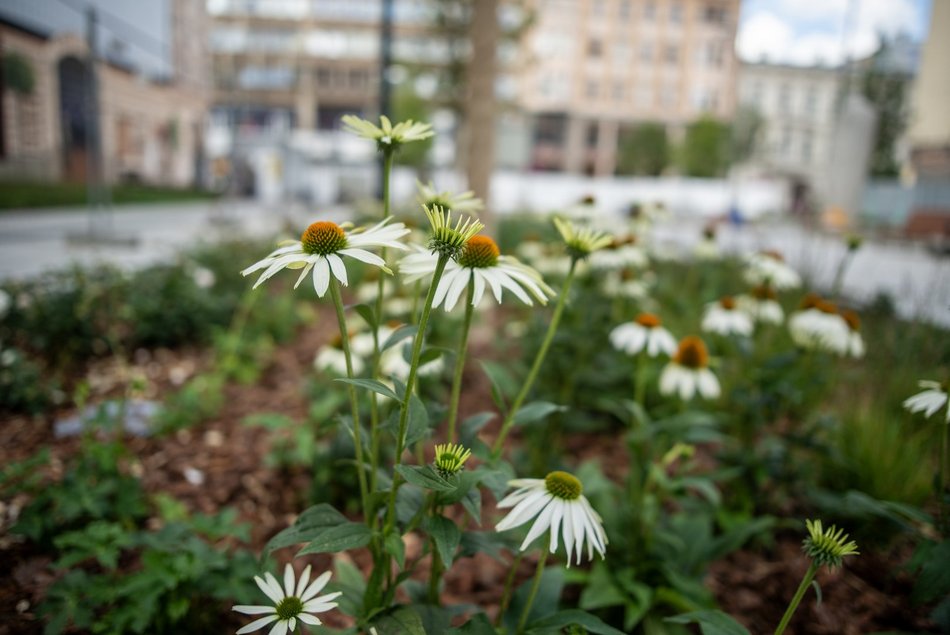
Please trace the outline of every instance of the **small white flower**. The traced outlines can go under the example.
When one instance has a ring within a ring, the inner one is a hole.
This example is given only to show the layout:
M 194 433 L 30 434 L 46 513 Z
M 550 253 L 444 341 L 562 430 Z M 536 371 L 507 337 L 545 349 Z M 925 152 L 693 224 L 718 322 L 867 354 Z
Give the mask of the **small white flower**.
M 336 376 L 343 377 L 347 376 L 346 358 L 343 350 L 334 343 L 324 345 L 320 348 L 314 360 L 314 367 L 319 370 Z M 363 368 L 363 362 L 361 358 L 353 354 L 351 360 L 354 375 L 360 375 Z
M 438 191 L 430 180 L 427 185 L 417 181 L 418 197 L 421 204 L 430 208 L 436 206 L 458 212 L 475 213 L 485 208 L 482 200 L 476 197 L 472 191 L 468 191 L 457 194 L 447 191 Z
M 568 472 L 557 471 L 549 473 L 544 479 L 516 479 L 509 481 L 509 485 L 517 489 L 498 503 L 500 509 L 513 508 L 496 526 L 496 531 L 504 531 L 520 526 L 533 520 L 533 524 L 520 548 L 523 552 L 534 540 L 550 530 L 549 551 L 555 554 L 561 535 L 567 554 L 567 566 L 571 565 L 572 553 L 576 555 L 576 562 L 580 564 L 585 541 L 587 545 L 588 559 L 592 559 L 595 549 L 603 559 L 608 541 L 601 518 L 582 494 L 582 483 Z
M 650 313 L 641 313 L 633 321 L 622 324 L 612 330 L 609 337 L 612 344 L 615 348 L 631 355 L 636 355 L 645 350 L 650 357 L 657 357 L 660 353 L 670 356 L 676 351 L 677 345 L 676 341 L 669 331 L 664 328 L 659 317 Z
M 318 626 L 323 622 L 314 615 L 334 609 L 338 605 L 332 601 L 342 593 L 336 592 L 320 596 L 316 596 L 327 584 L 331 576 L 331 572 L 325 572 L 309 585 L 311 566 L 305 568 L 299 580 L 295 581 L 294 570 L 288 562 L 284 571 L 284 586 L 282 587 L 271 573 L 267 572 L 263 578 L 255 576 L 254 580 L 263 592 L 275 605 L 236 605 L 232 610 L 249 615 L 264 615 L 264 616 L 239 629 L 237 635 L 253 632 L 275 622 L 268 635 L 286 635 L 296 630 L 297 620 L 307 625 Z
M 403 382 L 407 381 L 410 369 L 410 363 L 404 358 L 409 349 L 408 343 L 401 346 L 393 346 L 382 353 L 380 360 L 380 372 L 385 377 L 395 377 Z M 427 377 L 440 375 L 444 371 L 445 365 L 444 359 L 441 355 L 435 358 L 419 365 L 416 371 L 419 377 Z M 380 339 L 381 345 L 387 336 L 381 328 Z
M 695 336 L 688 336 L 682 339 L 675 354 L 670 362 L 664 368 L 659 379 L 659 390 L 662 395 L 678 395 L 681 400 L 688 401 L 697 393 L 705 399 L 714 399 L 719 397 L 721 392 L 720 385 L 717 378 L 708 368 L 708 351 L 703 341 Z
M 192 273 L 192 277 L 197 287 L 203 289 L 208 289 L 214 286 L 216 279 L 215 274 L 210 270 L 204 267 L 196 267 Z
M 851 340 L 849 327 L 843 318 L 839 314 L 834 304 L 828 302 L 813 294 L 809 294 L 803 301 L 801 310 L 794 313 L 789 317 L 788 326 L 791 337 L 795 343 L 803 348 L 822 350 L 840 355 L 844 355 L 848 353 Z
M 947 406 L 945 421 L 950 426 L 950 389 L 947 385 L 931 380 L 920 380 L 917 385 L 924 390 L 906 399 L 903 403 L 903 407 L 911 413 L 923 412 L 927 419 L 943 407 Z
M 604 279 L 604 293 L 611 297 L 622 297 L 637 300 L 643 300 L 648 296 L 649 290 L 645 280 L 634 278 L 627 278 L 623 276 L 618 272 L 608 272 Z
M 735 299 L 740 309 L 751 315 L 755 321 L 779 325 L 784 321 L 784 311 L 778 301 L 774 290 L 767 286 L 754 287 L 749 294 L 739 296 Z
M 579 226 L 569 221 L 556 217 L 552 220 L 567 247 L 568 254 L 575 259 L 586 259 L 590 254 L 606 247 L 613 242 L 612 237 L 607 234 L 588 227 Z
M 793 289 L 801 286 L 801 278 L 798 272 L 785 263 L 781 255 L 775 252 L 762 252 L 751 255 L 747 258 L 744 276 L 746 281 L 752 286 L 769 285 L 779 290 Z
M 721 252 L 716 239 L 716 231 L 714 226 L 707 226 L 703 231 L 703 238 L 694 246 L 693 253 L 695 260 L 709 261 L 718 260 L 721 256 Z
M 389 273 L 382 258 L 365 249 L 373 247 L 389 247 L 397 249 L 408 249 L 399 239 L 410 231 L 401 223 L 390 223 L 387 219 L 368 229 L 347 231 L 335 223 L 326 221 L 312 223 L 303 233 L 300 241 L 289 241 L 262 260 L 241 272 L 244 277 L 259 270 L 264 269 L 254 286 L 256 288 L 283 268 L 303 269 L 293 288 L 297 287 L 312 269 L 314 287 L 319 297 L 323 297 L 329 287 L 331 273 L 345 287 L 348 283 L 347 272 L 342 256 L 347 256 L 380 268 Z
M 591 254 L 589 262 L 592 269 L 599 270 L 613 270 L 629 268 L 641 269 L 646 267 L 649 261 L 646 252 L 634 244 L 624 244 L 613 248 L 604 249 Z
M 736 301 L 732 297 L 726 296 L 715 302 L 707 304 L 701 326 L 702 330 L 728 336 L 733 334 L 745 336 L 751 335 L 753 328 L 753 324 L 751 316 L 738 308 Z
M 380 151 L 396 149 L 402 144 L 426 139 L 434 135 L 431 124 L 409 120 L 393 125 L 385 115 L 380 115 L 380 127 L 369 121 L 351 115 L 344 115 L 342 119 L 344 130 L 362 137 L 376 141 L 377 147 Z
M 451 311 L 470 284 L 474 285 L 472 305 L 477 306 L 484 296 L 486 288 L 490 288 L 496 301 L 501 304 L 503 289 L 507 289 L 520 300 L 531 307 L 536 299 L 542 305 L 547 303 L 548 297 L 554 295 L 553 290 L 545 283 L 538 272 L 510 256 L 502 256 L 495 242 L 487 236 L 475 235 L 467 240 L 456 262 L 448 261 L 433 298 L 433 306 L 444 304 L 445 311 Z M 406 256 L 398 265 L 407 282 L 433 275 L 436 268 L 438 256 L 422 248 Z

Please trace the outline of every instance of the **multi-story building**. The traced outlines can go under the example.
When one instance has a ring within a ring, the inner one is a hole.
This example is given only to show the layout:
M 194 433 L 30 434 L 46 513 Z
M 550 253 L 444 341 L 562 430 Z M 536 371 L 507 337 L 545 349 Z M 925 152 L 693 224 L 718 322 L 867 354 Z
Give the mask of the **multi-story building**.
M 11 64 L 18 68 L 18 83 L 7 77 L 0 85 L 0 175 L 30 179 L 83 181 L 90 165 L 92 133 L 88 96 L 89 84 L 87 41 L 74 34 L 51 34 L 8 20 L 0 20 L 0 47 L 9 69 Z M 202 93 L 176 81 L 153 81 L 143 77 L 127 66 L 109 61 L 97 63 L 99 118 L 104 176 L 109 183 L 125 179 L 157 184 L 183 186 L 195 184 L 198 176 L 198 158 L 207 103 Z M 197 69 L 190 68 L 188 75 L 194 79 Z
M 823 177 L 831 156 L 839 92 L 842 81 L 841 71 L 831 67 L 803 67 L 761 63 L 742 63 L 739 82 L 739 104 L 754 111 L 761 117 L 761 128 L 758 133 L 753 159 L 754 164 L 765 171 L 798 180 L 820 191 L 823 185 Z
M 734 116 L 736 101 L 737 61 L 733 50 L 741 0 L 535 0 L 529 4 L 536 20 L 523 40 L 523 61 L 519 101 L 532 120 L 533 133 L 530 163 L 533 168 L 605 175 L 614 174 L 619 137 L 624 127 L 649 122 L 665 123 L 675 135 L 687 124 L 703 116 L 726 120 Z

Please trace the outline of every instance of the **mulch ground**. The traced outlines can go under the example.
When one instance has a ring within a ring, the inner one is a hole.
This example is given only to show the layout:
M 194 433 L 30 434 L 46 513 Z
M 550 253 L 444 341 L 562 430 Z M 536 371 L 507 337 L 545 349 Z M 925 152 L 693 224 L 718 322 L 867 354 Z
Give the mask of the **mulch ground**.
M 269 538 L 290 524 L 307 503 L 302 497 L 311 482 L 305 473 L 273 470 L 263 462 L 269 448 L 268 431 L 240 423 L 249 414 L 269 411 L 303 421 L 309 408 L 301 388 L 311 371 L 314 352 L 335 330 L 315 326 L 302 329 L 294 344 L 278 348 L 269 367 L 255 385 L 228 385 L 224 407 L 216 417 L 192 428 L 162 438 L 131 438 L 126 443 L 135 460 L 128 466 L 149 493 L 166 492 L 186 504 L 192 512 L 214 513 L 224 507 L 236 507 L 242 520 L 252 523 L 251 549 L 259 552 Z M 911 578 L 898 570 L 909 554 L 903 551 L 883 555 L 870 553 L 851 559 L 841 571 L 819 574 L 824 599 L 819 607 L 812 598 L 805 600 L 787 633 L 803 635 L 847 635 L 880 631 L 933 632 L 922 611 L 910 605 Z M 800 550 L 800 537 L 780 536 L 772 550 L 741 550 L 712 565 L 706 581 L 724 609 L 745 624 L 753 634 L 772 632 L 808 565 Z M 11 519 L 26 500 L 0 500 L 0 635 L 42 633 L 42 625 L 33 611 L 54 578 L 48 567 L 49 558 L 5 533 Z M 102 361 L 90 369 L 92 400 L 120 396 L 131 373 L 148 377 L 145 397 L 158 398 L 174 390 L 183 379 L 208 367 L 209 355 L 198 350 L 139 352 L 130 364 Z M 69 412 L 56 412 L 40 418 L 10 417 L 0 421 L 0 465 L 26 458 L 44 446 L 51 448 L 50 477 L 61 475 L 63 462 L 80 447 L 77 439 L 53 439 L 52 422 Z M 446 574 L 443 600 L 447 603 L 470 603 L 485 607 L 491 616 L 496 612 L 509 566 L 484 555 L 461 561 Z M 460 418 L 491 408 L 487 378 L 472 364 L 460 408 Z M 616 457 L 603 465 L 624 465 L 624 446 L 608 436 L 590 436 L 576 442 L 577 457 Z M 473 333 L 471 359 L 487 349 L 490 332 Z M 224 611 L 222 632 L 231 632 L 247 620 Z M 408 536 L 407 559 L 418 558 L 423 546 L 418 537 Z M 535 564 L 526 558 L 519 566 L 518 583 L 531 577 Z M 330 626 L 341 627 L 351 624 L 344 615 L 329 612 L 325 621 Z M 319 570 L 332 565 L 328 554 L 306 559 Z M 482 509 L 486 524 L 497 516 L 489 495 Z M 199 469 L 205 477 L 202 485 L 190 484 L 184 473 Z M 371 565 L 367 553 L 358 551 L 351 556 L 364 571 Z M 497 420 L 483 431 L 487 440 L 495 435 Z M 420 561 L 418 579 L 426 579 L 427 561 Z M 289 560 L 290 549 L 277 554 Z

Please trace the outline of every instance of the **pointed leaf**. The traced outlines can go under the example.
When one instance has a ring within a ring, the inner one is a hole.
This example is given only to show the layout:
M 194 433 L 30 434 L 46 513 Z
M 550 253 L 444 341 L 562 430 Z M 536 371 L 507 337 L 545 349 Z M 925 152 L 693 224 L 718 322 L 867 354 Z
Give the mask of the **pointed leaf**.
M 329 504 L 321 503 L 306 510 L 299 516 L 293 525 L 281 531 L 270 540 L 265 547 L 263 557 L 269 555 L 273 550 L 293 545 L 311 541 L 323 532 L 330 528 L 349 522 L 347 518 Z
M 549 632 L 553 630 L 559 632 L 566 627 L 574 625 L 582 627 L 586 632 L 598 635 L 624 635 L 624 632 L 610 626 L 597 617 L 585 611 L 577 609 L 571 609 L 558 612 L 535 622 L 530 625 L 528 633 L 537 632 Z
M 438 491 L 447 492 L 455 490 L 456 486 L 442 478 L 442 477 L 428 466 L 397 465 L 396 469 L 399 473 L 407 482 L 422 488 Z
M 333 553 L 361 547 L 368 544 L 372 536 L 371 530 L 363 523 L 350 522 L 330 528 L 324 531 L 297 553 L 297 556 L 312 553 Z
M 427 531 L 433 539 L 439 554 L 447 570 L 451 566 L 461 539 L 461 533 L 455 523 L 451 520 L 442 516 L 434 516 L 427 519 Z
M 535 401 L 521 407 L 515 415 L 514 420 L 514 425 L 525 425 L 535 423 L 556 412 L 562 412 L 567 410 L 567 407 L 543 401 Z
M 375 392 L 401 403 L 401 401 L 397 394 L 388 386 L 377 380 L 361 378 L 338 378 L 333 381 L 350 384 Z
M 418 329 L 417 325 L 404 325 L 392 333 L 381 346 L 381 352 L 387 350 L 402 341 L 415 335 Z
M 377 322 L 373 308 L 367 304 L 359 304 L 353 307 L 356 312 L 361 316 L 371 329 L 377 329 Z
M 703 635 L 750 635 L 749 631 L 728 614 L 718 610 L 703 610 L 667 618 L 663 621 L 681 624 L 695 623 L 699 625 Z

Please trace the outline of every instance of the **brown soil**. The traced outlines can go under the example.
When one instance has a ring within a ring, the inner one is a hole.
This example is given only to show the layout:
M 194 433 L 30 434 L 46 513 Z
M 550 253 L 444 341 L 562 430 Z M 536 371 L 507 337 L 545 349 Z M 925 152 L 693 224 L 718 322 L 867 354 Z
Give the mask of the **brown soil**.
M 162 438 L 129 438 L 127 445 L 134 458 L 128 469 L 141 477 L 147 493 L 167 492 L 187 505 L 190 511 L 212 513 L 226 506 L 238 509 L 241 519 L 252 524 L 251 549 L 259 551 L 270 537 L 290 524 L 306 504 L 299 493 L 306 492 L 310 480 L 305 473 L 278 472 L 263 463 L 269 448 L 268 432 L 240 423 L 247 414 L 272 411 L 302 421 L 308 409 L 301 386 L 311 371 L 314 351 L 336 331 L 326 327 L 331 316 L 324 312 L 314 326 L 303 329 L 294 344 L 277 348 L 272 364 L 253 386 L 228 385 L 225 404 L 218 416 L 195 427 Z M 820 574 L 824 602 L 817 608 L 812 598 L 804 601 L 788 632 L 812 635 L 865 633 L 880 630 L 926 630 L 928 624 L 908 602 L 910 580 L 895 571 L 908 554 L 898 553 L 886 556 L 866 554 L 849 562 L 841 572 Z M 772 632 L 807 566 L 796 538 L 781 538 L 772 552 L 740 551 L 713 565 L 706 581 L 723 607 L 755 633 Z M 43 632 L 33 610 L 54 578 L 48 566 L 50 559 L 5 533 L 11 519 L 26 500 L 0 500 L 0 582 L 0 635 Z M 186 377 L 209 367 L 208 354 L 192 351 L 138 353 L 131 365 L 105 361 L 91 368 L 91 401 L 122 395 L 130 376 L 144 376 L 148 381 L 143 397 L 159 398 L 173 390 Z M 53 458 L 49 471 L 53 479 L 61 475 L 64 461 L 79 448 L 77 439 L 55 440 L 51 423 L 68 412 L 56 412 L 42 418 L 13 417 L 0 422 L 0 466 L 24 459 L 42 447 L 49 447 Z M 461 561 L 446 574 L 443 602 L 477 604 L 494 616 L 510 565 L 483 555 Z M 623 446 L 607 435 L 584 435 L 570 438 L 569 451 L 580 459 L 599 457 L 611 476 L 619 477 L 626 462 Z M 492 408 L 488 381 L 475 363 L 469 364 L 459 418 Z M 491 329 L 473 333 L 471 360 L 489 351 Z M 422 549 L 420 536 L 406 536 L 407 559 L 418 559 Z M 527 557 L 518 567 L 517 584 L 531 577 L 535 564 Z M 183 474 L 188 467 L 202 471 L 206 479 L 201 486 L 191 485 Z M 332 628 L 351 625 L 348 617 L 333 611 L 324 620 Z M 320 570 L 331 566 L 330 555 L 302 558 Z M 222 617 L 228 631 L 246 621 L 224 609 Z M 357 551 L 349 556 L 364 571 L 371 566 L 367 552 Z M 497 514 L 489 495 L 482 506 L 486 527 Z M 429 568 L 427 558 L 420 560 L 416 578 L 426 580 Z M 498 418 L 482 431 L 488 442 L 497 433 Z M 287 548 L 276 555 L 286 561 L 293 556 Z

